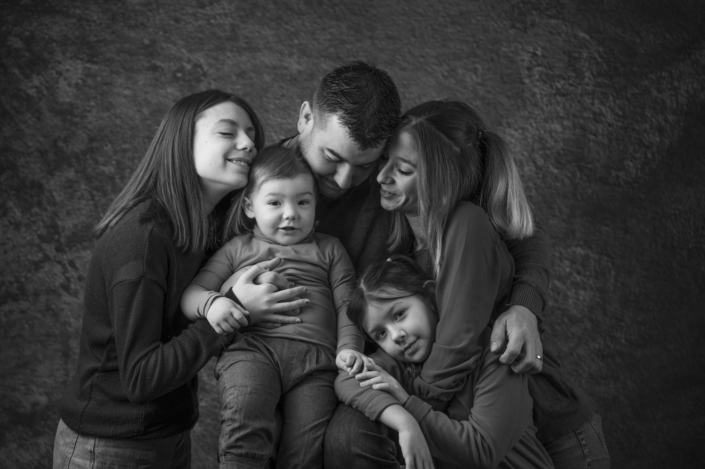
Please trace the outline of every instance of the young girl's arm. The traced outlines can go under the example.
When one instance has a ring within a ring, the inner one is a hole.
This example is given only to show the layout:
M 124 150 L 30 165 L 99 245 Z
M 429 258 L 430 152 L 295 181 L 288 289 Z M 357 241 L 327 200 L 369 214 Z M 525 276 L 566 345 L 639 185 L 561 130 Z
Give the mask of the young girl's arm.
M 421 375 L 414 381 L 416 394 L 425 399 L 447 401 L 464 386 L 467 376 L 477 365 L 483 346 L 478 342 L 480 334 L 489 324 L 500 287 L 503 265 L 507 266 L 508 259 L 501 257 L 507 255 L 502 243 L 484 211 L 472 203 L 461 203 L 452 214 L 445 233 L 442 262 L 438 276 L 436 294 L 440 317 L 436 332 L 436 339 L 430 355 L 423 366 Z
M 364 340 L 360 331 L 350 320 L 347 315 L 347 306 L 346 302 L 355 284 L 355 273 L 354 268 L 347 252 L 337 238 L 329 238 L 332 257 L 328 272 L 337 319 L 337 332 L 336 363 L 340 370 L 352 373 L 357 373 L 363 368 L 365 357 L 362 353 L 364 344 Z

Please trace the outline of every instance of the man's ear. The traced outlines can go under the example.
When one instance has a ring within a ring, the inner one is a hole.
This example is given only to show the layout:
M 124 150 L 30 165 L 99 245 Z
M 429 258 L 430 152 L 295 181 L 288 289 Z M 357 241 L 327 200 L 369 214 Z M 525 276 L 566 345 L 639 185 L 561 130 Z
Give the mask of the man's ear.
M 424 282 L 423 287 L 429 291 L 435 293 L 436 287 L 436 282 L 432 280 L 426 280 L 428 281 Z
M 304 101 L 301 106 L 299 118 L 297 126 L 298 134 L 302 134 L 313 125 L 313 121 L 314 119 L 312 107 L 308 101 Z
M 251 200 L 247 197 L 245 197 L 244 200 L 243 206 L 245 213 L 249 219 L 254 219 L 255 215 L 253 210 L 253 206 Z

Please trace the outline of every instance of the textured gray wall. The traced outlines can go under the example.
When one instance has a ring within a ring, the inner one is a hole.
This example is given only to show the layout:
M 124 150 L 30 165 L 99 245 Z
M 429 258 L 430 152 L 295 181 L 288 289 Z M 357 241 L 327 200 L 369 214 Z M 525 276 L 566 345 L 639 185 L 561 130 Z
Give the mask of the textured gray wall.
M 569 374 L 601 405 L 609 448 L 617 468 L 700 467 L 705 458 L 704 349 L 705 314 L 695 299 L 705 284 L 705 158 L 705 9 L 700 1 L 649 0 L 597 1 L 558 0 L 494 1 L 349 0 L 345 2 L 271 0 L 258 7 L 247 1 L 186 0 L 72 1 L 14 0 L 0 6 L 0 119 L 0 230 L 0 467 L 48 468 L 58 415 L 55 405 L 75 367 L 85 273 L 93 245 L 89 233 L 135 167 L 164 113 L 178 97 L 213 86 L 245 95 L 264 118 L 270 142 L 294 132 L 298 108 L 327 70 L 353 58 L 369 59 L 390 72 L 401 90 L 404 108 L 433 97 L 463 98 L 480 108 L 512 145 L 537 212 L 552 234 L 555 259 L 548 339 L 561 353 Z M 213 467 L 218 425 L 211 363 L 202 373 L 201 420 L 193 432 L 195 467 Z

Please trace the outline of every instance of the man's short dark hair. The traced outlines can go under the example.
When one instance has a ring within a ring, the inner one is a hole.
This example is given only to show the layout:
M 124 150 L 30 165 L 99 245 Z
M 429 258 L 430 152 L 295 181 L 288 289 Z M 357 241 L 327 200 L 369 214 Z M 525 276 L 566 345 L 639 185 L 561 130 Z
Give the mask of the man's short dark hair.
M 362 61 L 356 61 L 336 68 L 325 76 L 316 90 L 313 100 L 313 111 L 318 115 L 324 113 L 338 116 L 342 124 L 346 126 L 352 139 L 364 150 L 383 146 L 397 126 L 401 113 L 401 105 L 398 91 L 391 77 L 384 71 Z

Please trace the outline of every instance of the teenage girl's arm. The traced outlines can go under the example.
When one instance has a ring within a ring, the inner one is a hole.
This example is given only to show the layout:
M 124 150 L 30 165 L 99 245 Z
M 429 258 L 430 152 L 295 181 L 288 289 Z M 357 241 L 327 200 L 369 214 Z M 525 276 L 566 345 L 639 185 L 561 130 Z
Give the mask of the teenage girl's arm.
M 500 359 L 502 363 L 512 364 L 512 369 L 518 373 L 535 373 L 541 371 L 543 362 L 537 357 L 543 355 L 542 345 L 539 333 L 539 326 L 547 301 L 551 255 L 548 235 L 537 222 L 534 234 L 530 237 L 518 240 L 504 240 L 515 261 L 515 269 L 510 308 L 496 319 L 493 327 L 492 340 L 492 351 L 503 354 Z
M 206 321 L 197 321 L 187 325 L 177 336 L 165 336 L 164 312 L 166 303 L 174 293 L 167 291 L 169 278 L 173 275 L 173 246 L 170 240 L 155 234 L 148 241 L 139 258 L 128 258 L 135 250 L 125 250 L 115 257 L 126 258 L 119 267 L 115 268 L 105 305 L 109 315 L 115 347 L 114 353 L 117 359 L 121 386 L 127 398 L 133 403 L 145 404 L 181 386 L 193 378 L 206 363 L 229 342 L 230 336 L 220 337 Z M 96 327 L 88 323 L 87 327 Z
M 440 316 L 436 331 L 436 340 L 419 376 L 415 381 L 416 394 L 427 400 L 447 401 L 463 387 L 470 372 L 477 366 L 483 346 L 478 341 L 482 332 L 489 324 L 500 287 L 504 246 L 485 213 L 479 206 L 469 203 L 461 203 L 452 214 L 445 233 L 442 262 L 437 279 L 436 295 Z
M 269 284 L 256 285 L 252 282 L 255 277 L 279 264 L 280 259 L 273 259 L 255 264 L 240 277 L 235 287 L 237 296 L 249 313 L 249 323 L 257 323 L 265 321 L 277 323 L 292 323 L 299 322 L 298 318 L 278 313 L 303 306 L 307 301 L 303 299 L 285 301 L 294 296 L 305 293 L 305 287 L 296 287 L 278 292 L 276 286 Z M 206 317 L 209 308 L 217 301 L 236 304 L 227 298 L 220 298 L 218 292 L 225 281 L 242 265 L 242 261 L 238 259 L 240 251 L 238 238 L 234 238 L 215 253 L 197 275 L 182 296 L 181 307 L 186 317 Z M 243 298 L 247 299 L 246 303 Z

